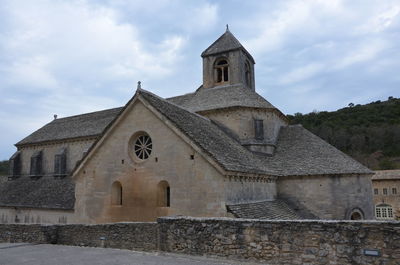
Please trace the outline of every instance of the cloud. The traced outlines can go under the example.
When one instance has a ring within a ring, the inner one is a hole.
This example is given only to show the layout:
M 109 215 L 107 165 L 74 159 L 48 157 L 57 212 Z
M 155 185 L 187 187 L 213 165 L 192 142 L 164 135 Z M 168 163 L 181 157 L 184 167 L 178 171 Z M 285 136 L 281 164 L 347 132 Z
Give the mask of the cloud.
M 0 160 L 12 154 L 12 145 L 51 119 L 53 114 L 64 116 L 124 105 L 134 93 L 137 81 L 141 79 L 143 87 L 165 97 L 192 92 L 201 84 L 202 72 L 200 53 L 224 32 L 225 23 L 230 23 L 230 29 L 256 60 L 256 90 L 286 113 L 309 112 L 314 109 L 331 110 L 346 106 L 349 102 L 360 103 L 386 98 L 390 96 L 400 97 L 398 70 L 400 66 L 400 4 L 398 0 L 365 0 L 343 1 L 339 0 L 229 1 L 212 1 L 156 0 L 152 1 L 90 0 L 52 1 L 4 0 L 0 6 L 0 113 L 2 137 L 8 143 L 0 145 Z
M 3 40 L 4 51 L 15 56 L 11 59 L 15 62 L 7 69 L 8 65 L 5 61 L 1 66 L 4 71 L 13 73 L 12 80 L 26 80 L 37 86 L 51 86 L 56 84 L 56 80 L 74 79 L 84 74 L 87 80 L 97 79 L 101 76 L 105 76 L 109 79 L 116 77 L 121 78 L 121 72 L 134 72 L 138 76 L 146 76 L 151 75 L 156 78 L 171 72 L 173 66 L 178 58 L 177 54 L 184 44 L 184 38 L 177 36 L 169 36 L 152 45 L 159 48 L 148 50 L 140 35 L 140 31 L 135 25 L 119 23 L 117 11 L 106 7 L 91 5 L 84 1 L 71 1 L 67 2 L 53 1 L 25 2 L 25 9 L 20 8 L 18 1 L 12 9 L 13 25 L 12 31 Z M 159 72 L 157 76 L 151 74 L 155 71 Z M 36 79 L 29 75 L 37 76 Z
M 58 86 L 58 82 L 49 69 L 49 59 L 44 56 L 36 55 L 32 55 L 32 57 L 26 57 L 12 63 L 8 65 L 1 65 L 0 72 L 4 73 L 5 78 L 1 81 L 13 86 L 17 86 L 24 90 L 40 89 L 41 90 L 53 88 Z
M 361 33 L 365 34 L 366 33 L 378 33 L 386 30 L 393 26 L 397 22 L 398 23 L 400 15 L 400 2 L 395 2 L 390 4 L 384 4 L 380 7 L 378 12 L 374 14 L 361 25 L 356 29 Z
M 165 34 L 160 38 L 153 41 L 143 38 L 141 30 L 137 25 L 121 21 L 120 11 L 104 5 L 87 1 L 60 1 L 40 0 L 38 1 L 6 1 L 6 8 L 0 10 L 0 23 L 8 26 L 7 30 L 1 30 L 0 57 L 0 89 L 2 96 L 0 100 L 2 114 L 9 112 L 9 119 L 3 119 L 0 130 L 10 132 L 15 142 L 38 128 L 38 125 L 51 118 L 54 113 L 64 116 L 123 105 L 129 96 L 133 94 L 136 81 L 143 79 L 161 80 L 175 71 L 182 57 L 182 50 L 185 45 L 186 38 L 177 34 Z M 26 104 L 25 111 L 21 111 L 21 101 Z M 28 115 L 32 122 L 26 122 Z
M 323 71 L 325 67 L 323 64 L 319 63 L 310 63 L 310 64 L 297 68 L 289 72 L 284 74 L 281 78 L 280 76 L 278 83 L 281 85 L 286 85 L 294 83 L 297 83 L 313 77 L 318 74 L 319 74 Z
M 272 51 L 279 49 L 288 44 L 287 41 L 293 37 L 301 39 L 318 31 L 322 32 L 325 25 L 321 22 L 320 17 L 332 17 L 341 12 L 342 10 L 341 1 L 325 1 L 312 0 L 308 1 L 282 1 L 275 11 L 271 12 L 266 16 L 267 5 L 260 8 L 258 17 L 247 24 L 248 26 L 255 25 L 259 25 L 258 33 L 256 36 L 247 42 L 251 50 L 252 50 L 259 54 Z
M 333 68 L 336 69 L 342 69 L 354 64 L 369 61 L 379 56 L 379 53 L 386 49 L 388 45 L 385 40 L 376 39 L 378 40 L 369 40 L 364 43 L 364 42 L 357 47 L 354 47 L 354 49 L 347 51 L 347 54 L 341 58 L 340 57 Z

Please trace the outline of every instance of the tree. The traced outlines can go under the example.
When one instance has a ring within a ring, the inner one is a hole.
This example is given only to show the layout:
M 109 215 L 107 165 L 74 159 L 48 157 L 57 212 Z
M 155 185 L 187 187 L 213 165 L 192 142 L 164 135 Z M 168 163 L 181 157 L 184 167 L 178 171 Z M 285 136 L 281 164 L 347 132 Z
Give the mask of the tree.
M 0 161 L 0 176 L 4 175 L 8 175 L 9 173 L 9 161 L 7 160 L 3 160 L 5 161 Z

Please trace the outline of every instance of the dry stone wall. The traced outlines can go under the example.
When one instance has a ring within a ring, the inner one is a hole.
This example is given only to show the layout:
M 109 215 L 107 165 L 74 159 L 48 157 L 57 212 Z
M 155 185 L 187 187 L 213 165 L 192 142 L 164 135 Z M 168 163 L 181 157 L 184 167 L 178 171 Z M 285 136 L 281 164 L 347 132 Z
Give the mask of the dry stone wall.
M 116 223 L 114 224 L 90 225 L 64 225 L 58 226 L 57 237 L 58 239 L 57 244 L 83 246 L 112 248 L 127 249 L 149 251 L 157 251 L 157 246 L 158 234 L 157 223 Z
M 170 252 L 198 255 L 214 255 L 232 258 L 258 260 L 265 261 L 269 264 L 400 264 L 400 226 L 399 222 L 326 221 L 272 221 L 231 219 L 171 218 L 159 218 L 160 250 Z M 378 256 L 365 255 L 365 251 L 369 254 L 378 254 Z
M 269 264 L 400 264 L 400 222 L 354 221 L 278 221 L 235 219 L 227 218 L 204 218 L 167 217 L 158 219 L 156 223 L 123 223 L 92 225 L 35 225 L 13 224 L 0 224 L 0 242 L 16 242 L 49 243 L 82 246 L 118 248 L 148 251 L 161 251 L 197 255 L 218 256 L 236 259 L 254 260 Z

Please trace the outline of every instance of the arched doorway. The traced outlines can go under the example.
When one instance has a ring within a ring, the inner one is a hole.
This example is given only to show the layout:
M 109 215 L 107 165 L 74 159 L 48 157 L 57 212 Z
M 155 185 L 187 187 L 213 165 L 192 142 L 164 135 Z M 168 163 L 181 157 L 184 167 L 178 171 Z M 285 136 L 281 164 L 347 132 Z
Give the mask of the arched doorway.
M 362 210 L 358 208 L 353 208 L 350 213 L 348 219 L 353 220 L 364 220 L 364 214 Z

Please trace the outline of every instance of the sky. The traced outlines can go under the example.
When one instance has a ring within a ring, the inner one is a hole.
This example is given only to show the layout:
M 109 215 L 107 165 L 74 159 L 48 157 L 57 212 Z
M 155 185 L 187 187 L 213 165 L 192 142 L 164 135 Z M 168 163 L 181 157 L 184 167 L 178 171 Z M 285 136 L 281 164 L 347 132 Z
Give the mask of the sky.
M 229 24 L 230 30 L 252 55 L 256 62 L 255 69 L 256 91 L 285 114 L 304 113 L 315 111 L 330 111 L 345 107 L 350 103 L 363 104 L 379 100 L 386 100 L 389 96 L 400 97 L 400 0 L 294 0 L 281 1 L 235 0 L 230 1 L 146 0 L 125 1 L 121 0 L 0 0 L 0 160 L 7 159 L 16 151 L 15 143 L 52 120 L 54 114 L 63 117 L 115 107 L 123 106 L 134 94 L 139 80 L 143 88 L 163 97 L 169 97 L 192 92 L 200 86 L 202 81 L 202 62 L 200 54 L 225 31 L 225 25 Z

